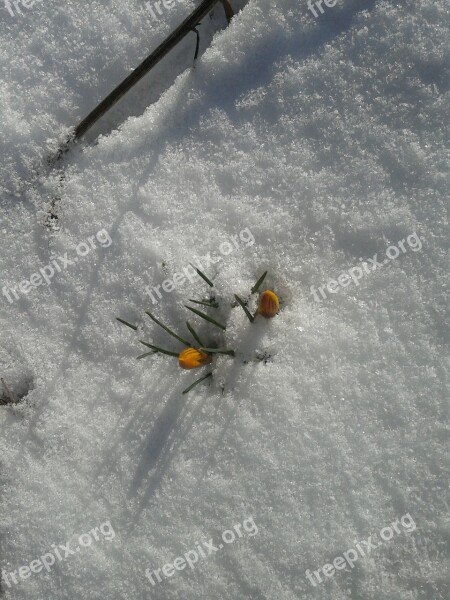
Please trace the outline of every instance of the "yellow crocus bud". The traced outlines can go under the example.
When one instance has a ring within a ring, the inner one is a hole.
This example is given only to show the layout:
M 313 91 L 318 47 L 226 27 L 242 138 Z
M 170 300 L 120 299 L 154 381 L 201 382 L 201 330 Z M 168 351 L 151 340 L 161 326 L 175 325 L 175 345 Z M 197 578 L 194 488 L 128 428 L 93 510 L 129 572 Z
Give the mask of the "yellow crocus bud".
M 211 355 L 204 352 L 195 348 L 189 347 L 184 350 L 180 353 L 178 358 L 180 367 L 186 369 L 193 369 L 198 368 L 206 364 L 210 363 L 212 359 Z
M 258 308 L 258 313 L 266 318 L 272 318 L 278 313 L 279 309 L 279 300 L 277 295 L 272 290 L 268 290 L 263 292 L 260 296 Z

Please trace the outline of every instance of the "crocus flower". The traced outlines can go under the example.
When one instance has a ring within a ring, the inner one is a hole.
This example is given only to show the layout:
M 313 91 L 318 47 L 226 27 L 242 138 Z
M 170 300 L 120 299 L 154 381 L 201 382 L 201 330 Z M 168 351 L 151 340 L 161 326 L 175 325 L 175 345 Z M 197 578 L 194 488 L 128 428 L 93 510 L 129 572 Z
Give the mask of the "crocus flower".
M 178 358 L 180 367 L 186 369 L 193 369 L 198 368 L 206 364 L 210 363 L 212 359 L 211 355 L 204 352 L 195 348 L 190 347 L 185 349 L 180 353 Z
M 266 318 L 272 318 L 278 313 L 279 309 L 279 301 L 278 297 L 274 292 L 270 290 L 265 290 L 260 296 L 258 308 L 258 313 Z

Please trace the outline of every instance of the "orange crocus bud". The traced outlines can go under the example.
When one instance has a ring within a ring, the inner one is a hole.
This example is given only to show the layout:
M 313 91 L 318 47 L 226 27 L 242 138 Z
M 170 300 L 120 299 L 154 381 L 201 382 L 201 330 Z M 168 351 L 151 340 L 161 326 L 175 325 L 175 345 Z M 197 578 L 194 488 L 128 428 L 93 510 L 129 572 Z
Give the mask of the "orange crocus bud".
M 204 352 L 195 348 L 189 347 L 184 350 L 180 353 L 178 358 L 180 367 L 186 369 L 193 369 L 198 368 L 206 364 L 210 363 L 212 359 L 211 355 Z
M 259 300 L 258 313 L 267 318 L 272 318 L 278 313 L 279 309 L 279 300 L 277 295 L 272 290 L 267 290 L 262 293 Z

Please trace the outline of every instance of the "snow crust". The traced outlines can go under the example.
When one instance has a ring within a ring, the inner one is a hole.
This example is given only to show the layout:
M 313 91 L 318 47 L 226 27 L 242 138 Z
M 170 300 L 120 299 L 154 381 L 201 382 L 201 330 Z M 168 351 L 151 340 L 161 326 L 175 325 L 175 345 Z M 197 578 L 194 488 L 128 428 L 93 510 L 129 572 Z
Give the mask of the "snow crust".
M 1 285 L 12 289 L 61 255 L 77 261 L 17 300 L 0 296 L 0 373 L 16 395 L 28 394 L 15 407 L 1 406 L 1 567 L 8 573 L 109 520 L 116 537 L 100 540 L 64 561 L 3 591 L 7 599 L 265 599 L 443 600 L 449 597 L 448 444 L 448 376 L 449 8 L 445 0 L 419 0 L 400 3 L 341 1 L 316 20 L 302 1 L 276 0 L 249 1 L 226 29 L 220 6 L 204 22 L 203 56 L 192 70 L 194 35 L 155 76 L 129 97 L 100 125 L 98 142 L 75 147 L 63 160 L 64 177 L 41 166 L 63 136 L 190 12 L 195 4 L 179 2 L 154 25 L 139 1 L 42 2 L 15 19 L 2 12 L 0 45 L 2 58 Z M 236 350 L 236 357 L 215 358 L 212 381 L 182 395 L 197 373 L 181 371 L 173 357 L 156 356 L 137 361 L 141 338 L 178 351 L 182 348 L 144 314 L 145 308 L 184 335 L 187 317 L 206 336 Z M 153 304 L 146 292 L 208 253 L 222 259 L 206 270 L 223 302 L 216 316 L 227 323 L 226 333 L 206 326 L 182 306 L 210 290 L 200 278 L 185 282 Z M 144 572 L 156 569 L 252 515 L 258 531 L 153 587 Z M 306 576 L 407 513 L 415 520 L 415 532 L 398 534 L 365 558 L 313 587 Z M 278 291 L 283 306 L 278 317 L 250 324 L 240 306 L 232 306 L 234 292 L 245 297 L 261 272 L 268 269 L 267 287 Z M 377 255 L 380 260 L 403 239 L 405 250 L 384 265 L 317 301 L 311 291 Z M 57 196 L 58 231 L 44 227 L 49 204 Z M 228 256 L 221 254 L 218 246 L 235 235 L 238 241 Z M 115 322 L 116 315 L 140 325 L 137 333 Z M 94 245 L 84 257 L 76 249 L 94 235 Z M 238 237 L 247 228 L 254 244 Z M 421 248 L 405 241 L 415 233 Z

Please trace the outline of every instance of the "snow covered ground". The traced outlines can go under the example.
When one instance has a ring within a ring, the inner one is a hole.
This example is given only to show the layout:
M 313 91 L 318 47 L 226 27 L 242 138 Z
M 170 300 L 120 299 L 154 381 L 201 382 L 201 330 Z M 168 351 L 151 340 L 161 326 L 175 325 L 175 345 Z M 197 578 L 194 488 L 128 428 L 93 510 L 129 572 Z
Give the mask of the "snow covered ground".
M 228 27 L 220 4 L 202 23 L 201 56 L 193 70 L 194 34 L 115 108 L 89 137 L 65 156 L 60 170 L 48 171 L 44 161 L 68 132 L 199 3 L 179 0 L 155 21 L 141 0 L 42 1 L 13 16 L 1 6 L 1 218 L 0 375 L 20 403 L 1 406 L 0 510 L 2 589 L 5 598 L 27 599 L 288 600 L 444 600 L 450 598 L 448 221 L 450 109 L 450 9 L 447 0 L 381 1 L 339 0 L 316 19 L 305 0 L 231 0 L 241 10 Z M 143 339 L 177 351 L 182 348 L 144 314 L 146 309 L 185 336 L 187 317 L 207 339 L 236 349 L 236 356 L 213 359 L 213 378 L 185 395 L 181 393 L 201 372 L 182 371 L 173 357 L 157 355 L 137 361 Z M 182 306 L 210 289 L 198 276 L 152 299 L 147 292 L 184 271 L 197 256 L 216 285 L 222 305 L 214 314 L 228 325 L 225 333 L 202 322 Z M 266 285 L 279 293 L 283 305 L 275 319 L 248 321 L 240 306 L 232 306 L 233 292 L 245 296 L 264 269 L 269 271 Z M 116 315 L 139 325 L 138 333 L 117 323 Z M 50 206 L 57 216 L 57 227 L 47 227 Z

